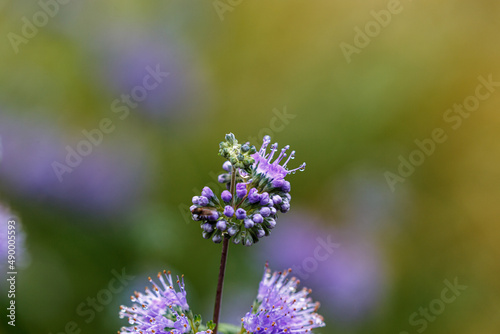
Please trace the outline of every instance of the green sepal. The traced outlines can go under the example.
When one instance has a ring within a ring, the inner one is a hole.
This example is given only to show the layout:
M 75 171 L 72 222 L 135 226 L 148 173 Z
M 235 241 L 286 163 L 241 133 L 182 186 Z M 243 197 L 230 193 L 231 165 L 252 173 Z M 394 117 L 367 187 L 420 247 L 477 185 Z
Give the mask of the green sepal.
M 211 330 L 214 330 L 216 326 L 214 322 L 211 320 L 207 322 L 207 328 Z

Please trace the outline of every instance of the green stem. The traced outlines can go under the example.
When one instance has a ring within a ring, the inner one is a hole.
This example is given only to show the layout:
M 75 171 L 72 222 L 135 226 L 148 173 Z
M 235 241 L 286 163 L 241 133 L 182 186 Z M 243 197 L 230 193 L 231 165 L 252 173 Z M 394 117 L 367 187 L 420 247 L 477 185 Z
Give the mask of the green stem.
M 229 239 L 224 235 L 223 241 L 220 266 L 217 288 L 215 304 L 214 309 L 214 314 L 213 319 L 215 326 L 213 333 L 217 334 L 219 319 L 221 304 L 223 285 L 224 281 L 228 250 L 229 243 Z M 232 195 L 232 204 L 234 209 L 235 197 L 235 191 L 236 175 L 237 171 L 233 165 L 233 171 L 231 175 L 230 191 Z
M 194 332 L 198 332 L 198 327 L 195 326 L 194 323 L 193 319 L 188 317 L 189 322 L 191 327 Z

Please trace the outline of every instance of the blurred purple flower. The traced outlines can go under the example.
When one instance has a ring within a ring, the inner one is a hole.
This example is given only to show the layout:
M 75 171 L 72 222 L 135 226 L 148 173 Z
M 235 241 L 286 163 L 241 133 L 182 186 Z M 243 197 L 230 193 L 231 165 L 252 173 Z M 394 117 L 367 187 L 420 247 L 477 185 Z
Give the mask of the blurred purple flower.
M 134 87 L 143 86 L 144 79 L 148 72 L 146 68 L 158 68 L 163 72 L 170 73 L 157 87 L 149 91 L 146 99 L 140 103 L 136 110 L 151 118 L 184 118 L 196 110 L 199 103 L 206 103 L 203 92 L 207 90 L 203 84 L 205 75 L 201 66 L 197 65 L 196 52 L 186 50 L 186 43 L 175 40 L 176 36 L 165 37 L 132 24 L 123 22 L 118 25 L 111 25 L 104 29 L 101 38 L 91 41 L 95 54 L 95 72 L 100 83 L 114 95 L 118 98 L 123 94 L 129 94 Z
M 319 307 L 319 302 L 314 302 L 310 296 L 311 290 L 306 288 L 298 289 L 299 281 L 294 277 L 288 277 L 292 269 L 272 273 L 266 263 L 266 269 L 263 277 L 260 283 L 257 297 L 254 305 L 243 319 L 244 328 L 249 332 L 257 334 L 276 333 L 292 333 L 303 334 L 311 332 L 314 328 L 323 327 L 325 326 L 322 316 L 316 313 Z
M 115 147 L 111 154 L 110 149 L 104 150 L 109 144 L 93 148 L 93 152 L 84 158 L 80 165 L 73 169 L 71 173 L 64 174 L 63 182 L 59 182 L 52 166 L 53 161 L 64 162 L 67 153 L 64 146 L 75 144 L 74 140 L 66 142 L 56 132 L 54 127 L 48 127 L 47 123 L 39 120 L 0 115 L 0 134 L 2 138 L 3 152 L 3 159 L 0 165 L 0 180 L 8 187 L 9 191 L 23 197 L 49 204 L 67 208 L 88 214 L 113 214 L 122 213 L 128 208 L 133 207 L 147 187 L 148 183 L 148 158 L 136 149 L 127 146 L 127 152 L 121 152 Z
M 359 234 L 344 230 L 322 227 L 312 214 L 298 214 L 291 217 L 286 217 L 282 227 L 273 231 L 273 242 L 264 244 L 259 259 L 272 261 L 273 266 L 291 267 L 295 276 L 311 287 L 318 296 L 325 296 L 321 300 L 325 306 L 332 309 L 334 317 L 339 321 L 354 322 L 369 315 L 377 309 L 387 293 L 388 281 L 385 260 L 373 242 Z M 289 247 L 289 245 L 298 245 L 298 247 Z
M 328 185 L 328 189 L 333 189 L 333 203 L 336 209 L 342 217 L 342 220 L 346 221 L 360 229 L 367 231 L 389 233 L 397 233 L 398 229 L 395 222 L 401 222 L 400 216 L 408 214 L 410 201 L 408 198 L 411 194 L 403 188 L 396 194 L 392 192 L 383 178 L 379 178 L 383 171 L 360 169 L 362 170 L 356 170 L 336 181 L 334 186 Z

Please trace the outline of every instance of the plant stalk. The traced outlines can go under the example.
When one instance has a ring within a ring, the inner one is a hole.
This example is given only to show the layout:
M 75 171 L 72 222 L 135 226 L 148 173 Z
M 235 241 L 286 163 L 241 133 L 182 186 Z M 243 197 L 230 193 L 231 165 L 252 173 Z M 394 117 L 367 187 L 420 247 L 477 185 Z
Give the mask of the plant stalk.
M 223 285 L 224 281 L 227 258 L 229 243 L 229 238 L 224 236 L 223 241 L 221 257 L 220 267 L 217 287 L 213 319 L 215 326 L 213 333 L 217 334 L 221 304 L 222 296 Z M 230 191 L 232 195 L 232 204 L 234 208 L 235 196 L 236 170 L 234 166 L 231 175 Z

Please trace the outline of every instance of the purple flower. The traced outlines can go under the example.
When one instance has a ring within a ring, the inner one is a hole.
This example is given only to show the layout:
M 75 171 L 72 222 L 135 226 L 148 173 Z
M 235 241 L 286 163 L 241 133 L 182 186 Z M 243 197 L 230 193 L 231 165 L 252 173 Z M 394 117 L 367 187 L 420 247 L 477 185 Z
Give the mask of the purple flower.
M 199 204 L 199 196 L 196 196 L 192 197 L 192 203 L 195 204 Z
M 186 295 L 183 278 L 177 277 L 176 283 L 180 291 L 176 291 L 170 272 L 165 272 L 157 274 L 161 285 L 157 285 L 150 277 L 149 279 L 152 284 L 153 289 L 146 288 L 144 294 L 136 292 L 130 297 L 133 303 L 132 307 L 120 306 L 120 318 L 127 317 L 129 322 L 132 326 L 128 327 L 122 327 L 119 333 L 134 333 L 142 331 L 146 333 L 167 334 L 171 333 L 178 334 L 188 333 L 191 329 L 188 320 L 184 312 L 189 310 L 189 305 L 187 304 Z
M 244 224 L 245 228 L 249 229 L 253 227 L 254 227 L 255 224 L 253 220 L 247 218 L 245 219 L 244 220 Z
M 261 196 L 260 204 L 262 205 L 266 205 L 268 204 L 270 200 L 269 195 L 267 192 L 264 192 Z
M 271 215 L 271 209 L 268 207 L 264 207 L 260 209 L 260 213 L 262 217 L 267 217 Z
M 232 166 L 230 162 L 229 161 L 225 161 L 222 166 L 223 169 L 228 172 L 231 172 L 232 168 Z
M 203 230 L 207 232 L 212 232 L 213 230 L 213 226 L 209 223 L 204 223 L 202 226 Z
M 372 232 L 367 229 L 356 229 L 352 224 L 342 228 L 322 227 L 326 224 L 311 212 L 299 212 L 283 219 L 282 226 L 286 224 L 287 228 L 273 230 L 273 242 L 262 245 L 259 256 L 260 260 L 269 260 L 279 266 L 291 266 L 295 275 L 306 284 L 315 290 L 318 295 L 324 296 L 323 302 L 337 322 L 350 323 L 357 323 L 374 315 L 389 294 L 390 278 L 387 261 L 377 244 L 369 237 Z M 289 245 L 300 245 L 300 247 L 289 247 Z M 284 247 L 288 247 L 286 252 L 282 251 Z
M 234 215 L 234 208 L 231 206 L 227 205 L 226 207 L 225 205 L 224 211 L 224 215 L 230 218 L 231 217 Z
M 283 202 L 280 209 L 282 213 L 284 213 L 288 212 L 290 208 L 290 204 L 287 202 Z
M 288 279 L 291 269 L 271 274 L 271 270 L 266 267 L 263 278 L 260 284 L 256 301 L 257 305 L 251 311 L 247 313 L 243 319 L 243 325 L 246 330 L 255 334 L 280 333 L 307 333 L 316 328 L 325 326 L 322 316 L 316 313 L 320 303 L 314 303 L 308 295 L 312 290 L 304 289 L 297 291 L 299 281 L 294 277 Z
M 224 202 L 229 203 L 231 201 L 232 197 L 231 193 L 229 192 L 231 191 L 225 190 L 221 193 L 221 197 Z
M 247 185 L 244 183 L 238 183 L 236 186 L 236 193 L 239 198 L 244 198 L 246 196 L 247 192 Z
M 282 186 L 281 187 L 282 190 L 287 193 L 290 192 L 291 188 L 291 185 L 289 181 L 284 181 Z
M 272 181 L 272 183 L 273 187 L 277 188 L 281 188 L 282 187 L 284 183 L 284 179 L 276 179 Z
M 75 132 L 73 138 L 62 136 L 63 130 L 55 125 L 37 117 L 25 118 L 22 111 L 18 111 L 15 117 L 1 109 L 0 114 L 0 131 L 2 139 L 3 157 L 0 167 L 0 182 L 13 193 L 28 201 L 33 201 L 45 206 L 51 206 L 73 210 L 84 215 L 110 216 L 117 215 L 126 215 L 140 204 L 142 196 L 149 188 L 152 174 L 149 167 L 151 162 L 146 152 L 133 146 L 124 148 L 107 141 L 108 137 L 102 137 L 106 145 L 94 146 L 91 154 L 83 156 L 78 153 L 77 145 L 81 142 L 89 142 L 81 132 Z M 67 160 L 69 155 L 73 162 L 79 161 L 79 165 L 69 166 Z M 55 165 L 69 168 L 62 172 Z M 90 124 L 84 131 L 92 131 Z M 88 219 L 89 224 L 96 220 Z M 134 143 L 139 138 L 133 138 Z
M 216 224 L 216 228 L 221 231 L 225 231 L 227 227 L 227 222 L 224 220 L 219 220 Z
M 240 208 L 239 207 L 236 211 L 236 218 L 240 219 L 244 219 L 246 216 L 246 211 L 244 209 Z
M 209 221 L 216 221 L 219 217 L 219 213 L 216 211 L 215 210 L 212 214 L 207 217 Z
M 214 195 L 213 191 L 208 187 L 204 187 L 202 191 L 202 196 L 206 197 L 206 198 L 210 199 L 215 196 Z
M 261 198 L 261 196 L 256 188 L 251 188 L 248 197 L 248 201 L 253 204 L 259 202 Z
M 221 183 L 225 183 L 229 182 L 228 174 L 220 174 L 218 177 L 218 182 Z
M 273 203 L 274 205 L 278 205 L 281 204 L 282 200 L 281 196 L 277 195 L 274 195 L 272 198 Z
M 260 214 L 254 214 L 252 218 L 253 222 L 257 223 L 258 224 L 262 223 L 263 221 L 263 216 Z
M 271 230 L 272 229 L 276 226 L 276 220 L 272 218 L 268 218 L 266 221 L 266 222 Z
M 267 148 L 271 140 L 270 136 L 264 136 L 263 143 L 261 149 L 256 153 L 251 156 L 255 159 L 254 167 L 256 170 L 255 174 L 262 174 L 266 178 L 273 180 L 273 185 L 281 183 L 288 174 L 294 173 L 298 170 L 304 171 L 306 164 L 304 163 L 297 168 L 289 170 L 285 167 L 291 159 L 294 159 L 295 151 L 292 151 L 290 155 L 283 165 L 278 164 L 288 155 L 285 152 L 289 149 L 289 145 L 286 145 L 281 151 L 281 152 L 274 162 L 271 162 L 277 150 L 278 144 L 276 143 L 271 146 L 271 150 L 269 154 L 267 154 Z
M 197 204 L 203 207 L 208 205 L 209 201 L 207 197 L 203 196 L 201 196 L 198 198 L 198 202 Z
M 147 91 L 146 97 L 136 98 L 131 101 L 135 107 L 134 112 L 145 116 L 152 120 L 174 120 L 186 117 L 197 110 L 196 106 L 206 101 L 206 77 L 199 61 L 185 45 L 178 34 L 170 34 L 167 39 L 164 35 L 160 36 L 153 31 L 131 22 L 114 22 L 101 28 L 103 33 L 89 41 L 90 50 L 99 52 L 91 52 L 93 71 L 97 83 L 104 89 L 119 98 L 123 93 L 135 97 L 132 93 L 136 87 L 141 87 Z M 151 76 L 150 72 L 160 72 Z
M 234 236 L 239 230 L 237 226 L 232 226 L 228 229 L 228 233 L 230 236 Z
M 239 144 L 234 135 L 230 133 L 225 136 L 225 140 L 219 144 L 219 154 L 228 160 L 223 165 L 223 169 L 227 172 L 219 175 L 219 181 L 226 184 L 227 189 L 221 193 L 222 202 L 217 198 L 209 188 L 205 187 L 201 197 L 194 199 L 195 209 L 191 208 L 193 219 L 197 221 L 203 220 L 201 226 L 204 230 L 203 234 L 204 238 L 219 241 L 226 234 L 230 236 L 234 244 L 243 244 L 249 246 L 259 241 L 261 237 L 269 235 L 271 229 L 276 226 L 276 214 L 278 210 L 284 213 L 289 211 L 291 197 L 289 193 L 291 186 L 284 178 L 289 174 L 305 168 L 305 164 L 293 170 L 286 169 L 287 162 L 295 155 L 294 151 L 282 166 L 280 161 L 287 156 L 288 145 L 284 148 L 276 159 L 272 161 L 277 148 L 277 144 L 272 145 L 270 152 L 265 152 L 270 141 L 268 136 L 264 137 L 264 142 L 259 152 L 248 143 Z M 210 222 L 208 212 L 214 211 L 219 213 L 219 218 L 223 213 L 227 218 L 227 224 L 228 228 L 227 233 L 217 228 L 213 218 Z M 208 223 L 215 229 L 211 230 L 202 224 Z M 222 203 L 234 205 L 224 207 Z M 231 179 L 236 183 L 231 186 Z M 239 197 L 236 202 L 234 196 Z

